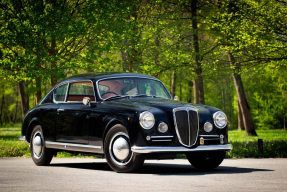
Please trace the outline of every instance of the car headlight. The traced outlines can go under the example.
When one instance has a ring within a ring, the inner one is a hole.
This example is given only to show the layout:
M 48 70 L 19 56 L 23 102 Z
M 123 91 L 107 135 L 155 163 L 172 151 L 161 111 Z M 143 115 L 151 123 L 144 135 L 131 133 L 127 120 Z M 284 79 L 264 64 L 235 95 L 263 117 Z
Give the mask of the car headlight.
M 152 113 L 147 111 L 144 112 L 143 111 L 140 115 L 139 120 L 140 125 L 145 129 L 150 129 L 154 126 L 155 122 L 155 119 Z
M 226 113 L 221 112 L 223 111 L 219 111 L 213 114 L 214 123 L 216 127 L 221 129 L 225 127 L 227 124 L 227 118 L 225 114 Z

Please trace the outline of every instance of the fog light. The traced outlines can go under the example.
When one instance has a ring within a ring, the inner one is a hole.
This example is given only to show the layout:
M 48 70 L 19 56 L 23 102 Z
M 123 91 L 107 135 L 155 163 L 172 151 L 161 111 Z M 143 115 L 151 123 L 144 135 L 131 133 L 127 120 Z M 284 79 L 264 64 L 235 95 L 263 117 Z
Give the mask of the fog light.
M 166 133 L 168 130 L 168 125 L 166 123 L 162 122 L 161 122 L 158 127 L 158 131 L 161 133 Z
M 206 122 L 204 125 L 204 130 L 207 132 L 211 132 L 213 128 L 213 126 L 210 122 Z

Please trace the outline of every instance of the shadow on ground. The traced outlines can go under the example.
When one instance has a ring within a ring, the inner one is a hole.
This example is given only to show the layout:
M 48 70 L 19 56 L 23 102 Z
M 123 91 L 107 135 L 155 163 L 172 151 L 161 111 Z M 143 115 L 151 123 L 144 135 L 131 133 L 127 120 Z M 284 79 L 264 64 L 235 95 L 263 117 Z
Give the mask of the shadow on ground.
M 236 167 L 220 166 L 217 168 L 213 170 L 209 171 L 199 171 L 190 165 L 186 164 L 187 165 L 177 164 L 169 164 L 163 163 L 162 165 L 159 161 L 159 163 L 145 163 L 139 170 L 131 174 L 146 174 L 169 175 L 199 175 L 222 174 L 236 174 L 256 172 L 266 172 L 273 171 L 275 170 L 266 169 L 248 168 Z M 56 167 L 65 167 L 69 168 L 82 169 L 104 171 L 113 171 L 108 165 L 106 162 L 98 162 L 92 163 L 88 162 L 90 163 L 53 163 L 49 166 Z

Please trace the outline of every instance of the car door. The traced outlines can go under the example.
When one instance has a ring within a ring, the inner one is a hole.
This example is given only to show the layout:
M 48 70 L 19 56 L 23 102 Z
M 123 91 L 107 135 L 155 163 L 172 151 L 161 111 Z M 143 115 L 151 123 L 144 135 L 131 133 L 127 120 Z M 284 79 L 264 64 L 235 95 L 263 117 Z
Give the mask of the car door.
M 80 81 L 76 82 L 69 82 L 69 88 L 67 92 L 66 102 L 62 103 L 58 110 L 57 123 L 57 134 L 56 141 L 60 142 L 80 144 L 89 144 L 89 124 L 87 118 L 89 114 L 90 107 L 87 105 L 83 105 L 82 101 L 84 97 L 90 97 L 91 101 L 95 101 L 94 91 L 92 82 L 88 81 Z

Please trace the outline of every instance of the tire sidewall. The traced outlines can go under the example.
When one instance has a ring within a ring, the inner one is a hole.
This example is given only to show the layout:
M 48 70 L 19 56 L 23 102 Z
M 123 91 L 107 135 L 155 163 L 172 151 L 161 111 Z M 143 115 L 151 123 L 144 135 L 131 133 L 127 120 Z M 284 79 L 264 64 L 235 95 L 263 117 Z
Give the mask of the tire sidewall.
M 206 153 L 208 152 L 202 152 L 186 154 L 186 156 L 191 165 L 195 167 L 195 168 L 199 170 L 203 170 L 208 171 L 206 170 L 211 170 L 217 167 L 221 164 L 225 157 L 226 152 L 222 151 L 217 151 L 219 152 L 212 152 Z
M 122 165 L 115 163 L 110 154 L 109 147 L 112 139 L 116 134 L 121 132 L 127 135 L 128 137 L 128 133 L 127 130 L 123 125 L 117 124 L 116 124 L 109 130 L 105 138 L 104 145 L 104 151 L 106 158 L 107 161 L 109 165 L 114 171 L 119 172 L 131 172 L 137 169 L 142 165 L 144 160 L 143 157 L 137 155 L 132 152 L 131 151 L 131 156 L 128 161 L 128 162 Z M 129 138 L 127 138 L 130 148 L 131 147 Z
M 31 156 L 35 164 L 39 166 L 47 165 L 51 162 L 52 156 L 52 154 L 50 150 L 45 147 L 45 140 L 42 128 L 40 125 L 36 125 L 33 129 L 30 140 L 30 148 Z M 33 145 L 34 135 L 38 132 L 40 132 L 41 136 L 41 141 L 43 146 L 42 147 L 41 156 L 39 158 L 35 157 L 35 155 L 33 151 Z

